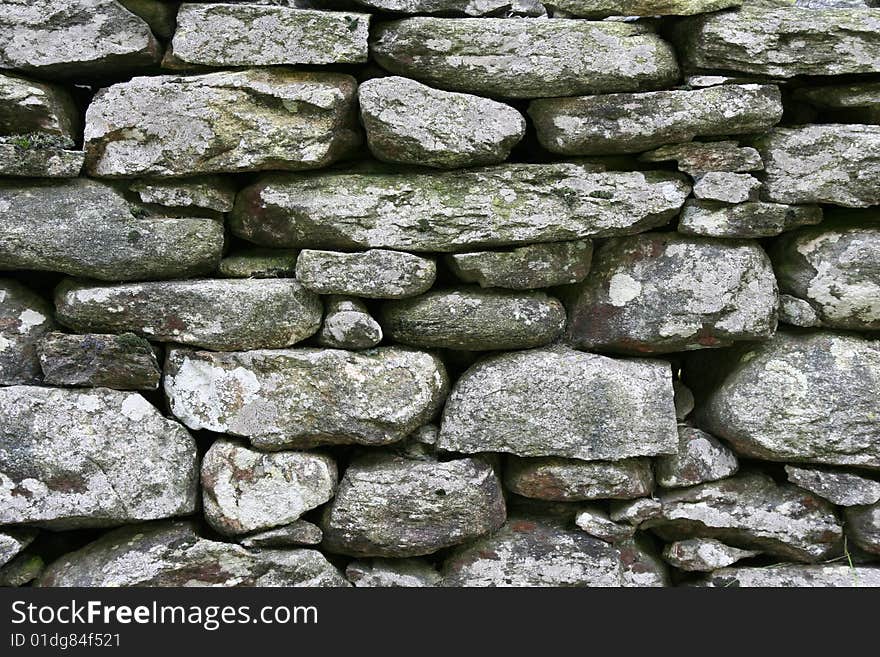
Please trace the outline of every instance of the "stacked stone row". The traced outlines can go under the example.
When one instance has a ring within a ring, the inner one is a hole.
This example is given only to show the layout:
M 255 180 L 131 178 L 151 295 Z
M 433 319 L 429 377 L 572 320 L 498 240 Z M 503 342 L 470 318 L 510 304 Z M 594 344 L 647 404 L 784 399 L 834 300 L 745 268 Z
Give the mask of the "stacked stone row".
M 880 586 L 880 58 L 880 10 L 855 1 L 649 0 L 391 0 L 183 3 L 154 0 L 0 0 L 0 270 L 0 530 L 0 585 L 601 586 Z

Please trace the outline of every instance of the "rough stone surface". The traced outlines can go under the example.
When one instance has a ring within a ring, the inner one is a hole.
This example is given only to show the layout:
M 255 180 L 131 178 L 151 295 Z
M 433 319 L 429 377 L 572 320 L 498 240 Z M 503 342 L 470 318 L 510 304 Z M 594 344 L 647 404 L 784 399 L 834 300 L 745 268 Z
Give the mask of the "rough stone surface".
M 77 331 L 88 332 L 131 332 L 158 342 L 174 342 L 227 351 L 242 349 L 281 348 L 294 344 L 314 334 L 320 327 L 322 308 L 320 299 L 293 279 L 242 280 L 236 279 L 204 279 L 200 280 L 157 282 L 97 286 L 66 280 L 55 291 L 56 313 L 61 322 Z
M 70 93 L 62 86 L 41 82 L 10 74 L 0 73 L 0 135 L 20 135 L 39 134 L 56 136 L 61 142 L 57 145 L 71 147 L 79 129 L 80 119 L 76 104 Z
M 458 379 L 445 406 L 438 447 L 446 450 L 469 453 L 490 451 L 511 453 L 521 456 L 557 456 L 590 460 L 612 460 L 674 452 L 677 446 L 671 375 L 668 364 L 657 361 L 634 361 L 618 360 L 561 347 L 554 347 L 493 356 L 480 361 Z
M 37 555 L 23 553 L 4 566 L 0 567 L 0 587 L 19 587 L 28 584 L 38 577 L 44 569 L 45 564 L 42 558 Z
M 609 516 L 611 520 L 619 522 L 627 522 L 633 525 L 639 525 L 647 520 L 661 517 L 661 505 L 660 501 L 652 498 L 640 498 L 630 501 L 612 501 L 610 505 L 610 511 Z
M 530 104 L 529 113 L 534 122 L 541 146 L 552 152 L 568 155 L 590 155 L 641 152 L 669 143 L 687 142 L 697 136 L 729 135 L 761 132 L 776 124 L 783 114 L 779 88 L 771 85 L 723 85 L 703 89 L 663 91 L 633 94 L 608 94 L 570 98 L 537 99 Z
M 436 265 L 433 259 L 396 251 L 373 249 L 364 252 L 348 253 L 307 249 L 300 252 L 296 267 L 297 277 L 304 286 L 319 294 L 338 294 L 369 298 L 403 298 L 423 294 L 433 285 L 436 275 Z
M 14 137 L 8 138 L 0 137 L 0 176 L 13 177 L 74 178 L 78 176 L 84 164 L 85 153 L 81 151 L 70 150 L 53 146 L 32 148 L 28 146 L 21 146 L 28 143 L 28 138 Z
M 631 525 L 617 523 L 609 519 L 607 513 L 596 507 L 591 507 L 580 510 L 575 518 L 575 524 L 582 530 L 590 535 L 610 543 L 616 543 L 632 539 L 637 529 Z
M 779 322 L 799 327 L 805 328 L 820 327 L 822 322 L 817 312 L 807 301 L 787 294 L 780 294 Z
M 206 173 L 255 171 L 270 169 L 296 170 L 323 167 L 350 153 L 361 140 L 354 123 L 355 80 L 350 76 L 336 73 L 297 72 L 283 67 L 219 72 L 202 75 L 137 77 L 98 92 L 86 112 L 85 142 L 88 173 L 96 177 L 183 176 Z
M 880 587 L 880 568 L 867 566 L 829 565 L 808 565 L 781 564 L 772 566 L 756 567 L 725 568 L 714 572 L 702 583 L 703 586 L 724 588 L 737 587 L 758 587 L 762 588 L 775 587 L 793 588 L 810 587 L 841 587 L 845 588 L 860 587 L 873 588 Z
M 433 566 L 423 561 L 416 559 L 377 559 L 352 561 L 346 568 L 346 577 L 357 587 L 435 587 L 441 582 L 441 576 Z
M 775 236 L 781 233 L 801 226 L 819 224 L 824 216 L 819 206 L 807 205 L 798 206 L 756 201 L 731 205 L 709 201 L 688 200 L 685 204 L 678 222 L 678 233 L 709 237 L 743 239 Z
M 663 558 L 672 565 L 684 571 L 697 571 L 702 572 L 711 571 L 729 566 L 743 559 L 758 555 L 759 551 L 745 550 L 729 546 L 715 539 L 707 538 L 697 538 L 674 542 L 666 546 L 663 551 Z
M 689 15 L 707 13 L 742 5 L 744 0 L 587 0 L 554 0 L 550 4 L 574 16 L 592 18 L 602 18 L 612 16 L 634 16 Z
M 497 530 L 505 522 L 506 510 L 500 482 L 491 466 L 482 460 L 471 458 L 440 462 L 417 462 L 391 455 L 375 454 L 357 459 L 348 466 L 336 496 L 324 515 L 322 526 L 324 537 L 322 545 L 330 551 L 355 556 L 408 557 L 429 554 Z
M 370 314 L 363 302 L 353 298 L 337 296 L 328 296 L 325 302 L 325 317 L 317 339 L 322 346 L 345 349 L 362 349 L 374 347 L 382 341 L 383 335 L 382 328 L 379 324 Z
M 679 73 L 674 53 L 669 45 L 644 26 L 622 23 L 556 20 L 534 20 L 411 18 L 377 25 L 371 40 L 371 53 L 375 61 L 392 73 L 417 79 L 434 87 L 493 96 L 528 98 L 659 88 L 674 83 Z
M 844 512 L 846 531 L 847 536 L 861 549 L 873 554 L 880 554 L 880 502 L 867 506 L 856 506 L 848 507 Z
M 785 470 L 789 481 L 826 499 L 839 506 L 869 505 L 880 501 L 880 481 L 852 472 L 821 467 L 786 465 Z
M 446 372 L 439 358 L 428 353 L 397 347 L 386 347 L 362 352 L 311 348 L 222 353 L 177 349 L 169 350 L 164 385 L 172 413 L 189 427 L 248 437 L 258 449 L 278 449 L 340 443 L 379 445 L 398 441 L 430 420 L 439 409 L 448 388 Z
M 752 340 L 770 337 L 776 329 L 778 303 L 776 282 L 769 259 L 760 247 L 752 243 L 730 243 L 696 237 L 684 237 L 671 233 L 651 233 L 610 240 L 595 253 L 590 274 L 568 298 L 568 335 L 571 343 L 581 348 L 630 352 L 667 352 L 725 346 L 739 340 Z
M 38 383 L 42 378 L 37 350 L 37 346 L 42 337 L 56 327 L 51 307 L 44 299 L 17 281 L 10 279 L 0 278 L 0 385 L 25 384 Z
M 870 124 L 880 124 L 880 83 L 876 82 L 821 86 L 798 89 L 794 94 L 795 98 L 806 102 L 818 108 L 823 115 L 845 123 Z
M 236 191 L 234 185 L 228 180 L 220 176 L 203 176 L 194 178 L 165 180 L 161 179 L 137 181 L 129 186 L 144 203 L 157 204 L 173 208 L 206 209 L 222 213 L 232 210 Z
M 218 274 L 223 277 L 236 278 L 295 278 L 295 270 L 299 251 L 285 249 L 248 248 L 235 251 L 221 260 L 218 269 Z
M 708 172 L 726 172 L 739 173 L 762 170 L 763 164 L 759 153 L 754 148 L 740 146 L 736 141 L 719 141 L 715 142 L 691 142 L 667 145 L 641 155 L 639 160 L 649 162 L 659 162 L 674 160 L 679 170 L 692 175 L 697 175 Z
M 561 334 L 565 325 L 565 311 L 561 302 L 541 292 L 523 292 L 462 287 L 445 290 L 435 290 L 413 298 L 387 302 L 381 307 L 380 321 L 386 334 L 394 341 L 420 347 L 473 350 L 523 349 L 540 346 L 551 342 Z
M 736 473 L 739 468 L 738 460 L 733 452 L 713 436 L 693 427 L 681 425 L 678 428 L 679 442 L 678 454 L 660 455 L 655 459 L 655 474 L 659 485 L 668 488 L 686 487 L 726 478 Z
M 5 528 L 0 534 L 0 566 L 4 566 L 29 545 L 37 536 L 37 530 L 30 528 Z
M 300 519 L 289 524 L 253 534 L 239 539 L 239 543 L 248 548 L 274 548 L 307 545 L 317 545 L 321 542 L 323 534 L 319 527 L 310 522 Z
M 340 174 L 317 176 L 267 176 L 240 192 L 229 223 L 234 234 L 261 245 L 315 248 L 379 248 L 445 252 L 541 242 L 552 242 L 638 232 L 667 222 L 680 208 L 691 189 L 680 176 L 663 172 L 598 172 L 588 165 L 561 163 L 553 164 L 512 164 L 479 170 L 428 174 Z
M 154 390 L 158 388 L 161 376 L 161 369 L 155 352 L 148 341 L 130 333 L 73 335 L 52 331 L 44 336 L 38 346 L 39 360 L 44 382 L 49 385 L 104 387 L 120 390 Z
M 527 459 L 511 456 L 507 458 L 504 481 L 506 488 L 515 493 L 527 497 L 555 501 L 578 501 L 600 499 L 628 499 L 650 495 L 655 484 L 650 460 L 643 458 L 635 458 L 616 461 L 584 461 L 550 457 Z
M 0 524 L 26 523 L 58 529 L 111 526 L 121 523 L 189 514 L 195 510 L 197 477 L 196 443 L 181 425 L 165 418 L 140 395 L 99 388 L 79 391 L 22 386 L 0 388 L 0 475 Z
M 755 200 L 757 193 L 761 187 L 761 183 L 752 175 L 723 172 L 708 172 L 697 177 L 693 189 L 693 193 L 696 198 L 705 201 L 716 201 L 731 204 L 745 203 L 750 200 Z

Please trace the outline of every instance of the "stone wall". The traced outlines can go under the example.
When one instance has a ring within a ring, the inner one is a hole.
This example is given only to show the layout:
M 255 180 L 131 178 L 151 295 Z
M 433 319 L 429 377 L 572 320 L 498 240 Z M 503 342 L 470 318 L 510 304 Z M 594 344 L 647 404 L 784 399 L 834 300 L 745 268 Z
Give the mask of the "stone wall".
M 305 0 L 183 4 L 158 0 L 0 0 L 0 556 L 2 585 L 607 586 L 880 586 L 880 76 L 880 12 L 875 0 L 428 0 Z

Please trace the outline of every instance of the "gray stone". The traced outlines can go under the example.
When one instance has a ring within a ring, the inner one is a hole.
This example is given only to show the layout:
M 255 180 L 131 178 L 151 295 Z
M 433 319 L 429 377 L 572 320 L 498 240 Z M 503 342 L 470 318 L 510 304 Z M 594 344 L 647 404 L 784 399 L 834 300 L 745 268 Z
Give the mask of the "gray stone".
M 637 534 L 634 539 L 619 542 L 614 545 L 619 550 L 622 567 L 623 587 L 665 587 L 671 585 L 668 566 L 653 549 L 653 542 L 646 541 Z
M 561 334 L 565 325 L 565 312 L 562 303 L 542 292 L 496 290 L 463 287 L 444 290 L 436 290 L 413 298 L 386 302 L 381 306 L 380 321 L 387 336 L 397 342 L 422 347 L 467 350 L 491 350 L 522 349 L 540 346 L 551 342 Z
M 42 377 L 37 350 L 37 346 L 42 337 L 56 327 L 51 306 L 41 297 L 13 279 L 0 278 L 0 385 L 25 384 L 39 383 Z
M 324 536 L 321 530 L 317 525 L 299 518 L 292 523 L 239 538 L 239 543 L 245 547 L 252 548 L 274 548 L 307 545 L 318 545 Z
M 721 238 L 748 239 L 774 236 L 786 231 L 802 226 L 818 224 L 822 221 L 823 213 L 819 206 L 809 205 L 797 206 L 756 201 L 730 205 L 709 201 L 687 200 L 680 216 L 677 231 L 682 234 Z
M 727 353 L 700 352 L 689 358 L 685 366 L 686 378 L 705 393 L 705 399 L 698 406 L 696 417 L 699 426 L 730 443 L 741 454 L 763 460 L 880 467 L 880 448 L 874 423 L 865 420 L 880 415 L 880 342 L 842 333 L 811 332 L 807 333 L 779 333 L 766 343 L 744 346 Z
M 122 523 L 189 514 L 196 509 L 197 458 L 195 441 L 181 425 L 165 418 L 140 395 L 101 388 L 82 390 L 53 389 L 28 386 L 0 387 L 0 450 L 0 524 L 27 523 L 54 529 L 113 526 Z
M 322 309 L 320 298 L 304 288 L 294 279 L 203 279 L 183 281 L 153 282 L 97 286 L 66 280 L 55 291 L 56 314 L 62 323 L 80 332 L 131 332 L 154 341 L 187 344 L 223 351 L 287 347 L 312 335 L 320 328 Z
M 536 100 L 531 103 L 528 112 L 534 122 L 540 144 L 550 152 L 568 155 L 593 155 L 642 152 L 668 143 L 687 142 L 697 136 L 714 136 L 762 132 L 777 123 L 782 115 L 781 96 L 778 87 L 771 85 L 722 85 L 703 89 L 661 91 L 642 93 L 608 94 L 570 98 L 552 98 Z
M 670 366 L 665 361 L 619 360 L 559 347 L 501 354 L 481 360 L 462 375 L 454 386 L 445 408 L 438 443 L 440 449 L 467 453 L 486 452 L 504 452 L 524 456 L 557 456 L 589 460 L 612 460 L 674 452 L 678 448 Z
M 184 3 L 177 14 L 177 25 L 171 45 L 174 59 L 187 63 L 217 67 L 260 66 L 287 64 L 349 64 L 366 62 L 368 57 L 368 36 L 370 15 L 366 14 L 307 10 L 281 6 L 246 4 L 200 4 Z
M 858 587 L 865 587 L 869 588 L 880 587 L 880 568 L 868 566 L 828 565 L 810 565 L 778 564 L 773 566 L 726 568 L 713 572 L 699 585 L 724 588 L 737 587 L 758 587 L 762 588 L 777 587 L 787 588 L 818 587 L 826 588 L 833 587 L 849 588 Z
M 376 559 L 352 561 L 346 568 L 346 577 L 357 587 L 436 587 L 440 582 L 441 576 L 431 564 L 418 559 Z
M 757 150 L 751 147 L 743 147 L 734 141 L 718 141 L 716 142 L 691 142 L 667 145 L 641 155 L 638 160 L 649 162 L 675 161 L 679 170 L 692 175 L 697 175 L 708 172 L 726 172 L 739 173 L 762 170 L 763 163 Z
M 468 283 L 477 283 L 482 287 L 498 287 L 519 290 L 541 288 L 581 282 L 589 272 L 592 254 L 592 243 L 588 240 L 528 245 L 504 251 L 484 251 L 446 255 L 446 263 L 458 278 Z
M 236 441 L 222 438 L 213 443 L 202 460 L 201 473 L 204 513 L 207 522 L 219 533 L 232 536 L 267 529 L 294 522 L 305 512 L 323 504 L 333 496 L 337 483 L 337 469 L 335 461 L 327 455 L 304 452 L 283 451 L 268 453 L 256 451 Z
M 492 467 L 482 459 L 470 458 L 439 462 L 419 462 L 385 454 L 375 454 L 357 458 L 348 466 L 332 504 L 326 509 L 322 522 L 324 537 L 323 545 L 328 551 L 357 556 L 406 557 L 423 555 L 473 539 L 496 530 L 505 522 L 506 512 L 501 484 Z
M 371 53 L 374 60 L 389 72 L 419 80 L 436 87 L 491 96 L 529 98 L 659 88 L 673 84 L 680 73 L 672 47 L 645 26 L 636 24 L 561 20 L 453 19 L 419 17 L 379 24 L 371 37 Z
M 163 0 L 116 0 L 126 9 L 140 17 L 147 23 L 154 34 L 163 39 L 170 39 L 174 32 L 178 6 L 174 3 L 170 3 Z
M 681 421 L 688 417 L 695 407 L 695 399 L 691 390 L 679 380 L 677 379 L 673 381 L 674 399 L 677 420 Z
M 436 265 L 433 259 L 395 251 L 376 249 L 353 253 L 311 250 L 307 249 L 301 252 L 297 261 L 296 275 L 305 287 L 319 294 L 338 294 L 369 298 L 403 298 L 423 294 L 433 285 L 436 275 Z
M 41 556 L 26 553 L 17 557 L 4 566 L 0 567 L 0 587 L 17 587 L 24 586 L 40 576 L 46 566 Z
M 50 565 L 35 583 L 41 587 L 173 587 L 190 586 L 257 587 L 332 587 L 349 586 L 343 576 L 320 552 L 310 549 L 278 550 L 271 549 L 249 550 L 239 545 L 205 539 L 198 535 L 192 523 L 177 521 L 134 526 L 114 530 L 82 548 L 59 559 Z
M 30 528 L 13 528 L 9 527 L 0 532 L 0 566 L 4 566 L 29 545 L 36 537 L 38 533 L 37 530 Z
M 256 448 L 272 450 L 321 444 L 359 444 L 380 445 L 399 441 L 430 420 L 440 408 L 448 388 L 447 375 L 440 359 L 428 353 L 397 347 L 385 347 L 361 352 L 310 348 L 222 353 L 177 349 L 170 350 L 166 363 L 164 384 L 171 411 L 189 427 L 248 437 Z
M 151 212 L 128 203 L 118 191 L 103 183 L 82 178 L 62 181 L 0 182 L 0 269 L 22 269 L 52 271 L 101 280 L 130 280 L 184 277 L 208 273 L 216 267 L 223 247 L 224 231 L 222 223 L 210 218 L 150 216 Z
M 797 561 L 816 562 L 826 558 L 842 545 L 843 530 L 830 503 L 790 484 L 777 484 L 768 476 L 756 473 L 741 474 L 724 480 L 666 492 L 660 495 L 661 517 L 645 521 L 641 526 L 650 529 L 667 541 L 689 538 L 716 538 L 735 547 L 760 550 L 776 556 Z
M 633 538 L 636 529 L 633 525 L 617 523 L 609 519 L 607 513 L 596 507 L 588 507 L 579 511 L 575 519 L 575 524 L 582 530 L 590 535 L 610 543 L 616 543 Z
M 358 90 L 361 117 L 370 150 L 377 159 L 386 162 L 421 165 L 447 169 L 494 164 L 504 161 L 525 133 L 526 123 L 519 111 L 505 104 L 473 95 L 437 90 L 410 79 L 395 76 L 363 81 Z
M 785 470 L 789 481 L 840 506 L 872 505 L 880 501 L 880 481 L 851 472 L 822 467 L 817 467 L 786 465 Z
M 703 572 L 711 571 L 731 565 L 742 559 L 756 556 L 761 552 L 750 550 L 744 550 L 727 545 L 715 539 L 709 538 L 697 538 L 673 542 L 663 549 L 663 557 L 668 563 L 681 570 Z
M 628 353 L 660 353 L 731 345 L 735 341 L 769 338 L 775 332 L 777 320 L 777 285 L 769 259 L 761 248 L 753 243 L 733 243 L 698 237 L 685 237 L 672 233 L 647 233 L 631 237 L 609 240 L 594 255 L 592 269 L 586 280 L 573 290 L 567 300 L 569 341 L 579 348 L 609 350 Z
M 359 4 L 374 9 L 390 12 L 406 14 L 461 14 L 469 16 L 484 16 L 510 7 L 516 1 L 506 0 L 354 0 Z
M 591 18 L 602 18 L 612 16 L 634 16 L 689 15 L 706 13 L 743 5 L 743 0 L 582 0 L 553 0 L 552 5 L 557 8 L 564 11 L 573 16 Z
M 158 388 L 161 376 L 161 371 L 156 354 L 149 342 L 130 333 L 120 335 L 104 334 L 73 335 L 57 332 L 52 332 L 44 335 L 38 346 L 39 361 L 43 374 L 44 383 L 51 385 L 86 387 L 105 387 L 120 390 L 154 390 Z
M 807 102 L 820 110 L 823 115 L 844 123 L 867 124 L 880 124 L 880 82 L 861 83 L 833 85 L 801 88 L 794 92 L 794 98 Z
M 163 49 L 151 32 L 147 23 L 114 0 L 77 0 L 74 4 L 67 0 L 5 0 L 0 20 L 0 68 L 17 69 L 42 76 L 72 78 L 99 78 L 127 73 L 158 63 Z
M 598 172 L 588 165 L 561 163 L 553 164 L 515 164 L 470 171 L 399 175 L 393 173 L 266 176 L 239 193 L 229 222 L 234 235 L 264 246 L 353 249 L 374 248 L 446 252 L 542 242 L 557 242 L 595 236 L 630 234 L 665 224 L 678 211 L 691 189 L 681 176 L 664 172 Z
M 58 146 L 72 147 L 80 127 L 80 118 L 77 106 L 73 98 L 67 90 L 61 86 L 33 80 L 5 73 L 0 73 L 0 135 L 19 135 L 38 134 L 55 136 L 60 140 Z M 5 5 L 5 10 L 10 10 L 8 1 Z M 0 18 L 1 25 L 4 18 Z
M 158 180 L 143 180 L 132 183 L 128 188 L 136 193 L 142 202 L 176 208 L 213 210 L 220 213 L 229 212 L 233 207 L 236 190 L 233 182 L 220 176 L 203 176 L 188 179 Z
M 364 304 L 356 298 L 336 296 L 331 296 L 325 299 L 325 314 L 322 326 L 317 337 L 318 341 L 322 346 L 345 349 L 362 349 L 374 347 L 382 341 L 383 335 L 382 329 L 378 322 L 372 317 Z
M 788 78 L 800 75 L 836 75 L 880 72 L 880 9 L 822 10 L 791 7 L 747 6 L 742 11 L 705 15 L 684 20 L 678 27 L 679 51 L 684 65 L 708 69 L 716 69 Z
M 297 259 L 300 251 L 287 249 L 248 248 L 237 250 L 222 259 L 218 267 L 218 275 L 230 278 L 294 278 Z
M 660 501 L 652 498 L 641 498 L 630 501 L 611 501 L 609 516 L 611 520 L 618 522 L 626 522 L 631 524 L 637 526 L 648 520 L 661 517 L 661 505 Z
M 614 461 L 583 461 L 550 457 L 527 459 L 511 456 L 507 458 L 504 481 L 506 488 L 512 492 L 526 497 L 556 501 L 579 501 L 599 499 L 628 499 L 650 495 L 655 484 L 650 459 L 636 458 Z
M 671 455 L 659 455 L 655 461 L 655 473 L 658 484 L 667 488 L 676 488 L 690 486 L 726 478 L 736 473 L 740 467 L 735 454 L 727 447 L 714 437 L 696 428 L 680 425 L 678 429 L 679 441 L 678 453 Z
M 257 171 L 268 169 L 299 170 L 323 167 L 349 154 L 361 139 L 355 124 L 354 103 L 356 84 L 351 76 L 335 73 L 294 71 L 283 67 L 219 72 L 193 76 L 164 76 L 138 77 L 102 90 L 95 96 L 86 113 L 85 148 L 87 153 L 86 170 L 95 177 L 177 177 L 208 173 Z
M 861 549 L 872 554 L 880 554 L 880 502 L 865 506 L 853 506 L 846 508 L 844 512 L 846 535 Z
M 78 176 L 84 164 L 85 156 L 83 151 L 70 150 L 53 146 L 30 148 L 28 137 L 15 136 L 13 137 L 0 137 L 0 176 L 12 177 L 67 178 L 74 178 Z
M 851 207 L 864 207 L 880 204 L 880 125 L 811 125 L 793 128 L 775 128 L 756 142 L 765 164 L 765 175 L 763 193 L 767 200 L 785 203 L 826 203 Z
M 880 224 L 873 226 L 833 226 L 804 229 L 783 236 L 777 240 L 771 253 L 780 290 L 808 302 L 818 315 L 822 326 L 842 329 L 880 331 Z
M 705 201 L 716 201 L 731 204 L 743 203 L 754 200 L 762 185 L 753 175 L 742 173 L 715 172 L 708 172 L 696 177 L 693 193 L 696 198 Z
M 780 294 L 779 322 L 803 328 L 819 327 L 822 325 L 822 321 L 814 308 L 805 300 L 786 294 Z

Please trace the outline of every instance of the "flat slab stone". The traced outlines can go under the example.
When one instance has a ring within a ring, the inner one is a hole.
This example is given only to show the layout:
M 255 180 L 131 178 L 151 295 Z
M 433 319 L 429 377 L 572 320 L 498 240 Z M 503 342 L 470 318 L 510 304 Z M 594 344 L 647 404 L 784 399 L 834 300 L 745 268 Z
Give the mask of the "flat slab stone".
M 26 523 L 59 530 L 87 527 L 100 527 L 187 514 L 195 512 L 198 477 L 196 443 L 182 425 L 165 418 L 140 395 L 101 388 L 74 390 L 21 386 L 0 388 L 0 472 L 0 524 Z
M 79 332 L 131 332 L 154 341 L 187 344 L 218 350 L 231 351 L 240 349 L 283 348 L 310 337 L 320 328 L 323 307 L 318 296 L 303 288 L 295 279 L 201 279 L 184 281 L 152 282 L 98 286 L 67 280 L 62 282 L 55 291 L 56 312 L 60 322 Z
M 715 201 L 730 204 L 739 204 L 757 199 L 757 194 L 761 187 L 760 181 L 753 176 L 745 173 L 713 172 L 708 172 L 697 177 L 693 189 L 695 198 L 705 201 Z
M 355 124 L 354 101 L 357 82 L 349 75 L 321 72 L 300 72 L 285 68 L 263 68 L 211 73 L 203 75 L 138 77 L 99 91 L 87 109 L 84 139 L 87 154 L 86 169 L 90 176 L 111 178 L 149 176 L 158 177 L 178 177 L 209 173 L 312 169 L 325 166 L 349 154 L 362 140 Z
M 617 543 L 632 539 L 637 529 L 629 524 L 620 524 L 610 520 L 606 512 L 599 507 L 588 507 L 578 512 L 575 518 L 575 524 L 582 530 L 590 535 L 610 543 Z
M 641 360 L 617 360 L 560 346 L 498 355 L 481 360 L 462 375 L 455 385 L 446 404 L 437 445 L 441 449 L 465 453 L 502 452 L 525 456 L 560 456 L 590 461 L 612 460 L 674 452 L 678 449 L 671 375 L 667 362 Z
M 690 142 L 667 145 L 640 155 L 639 160 L 649 162 L 676 161 L 678 169 L 691 175 L 696 175 L 712 171 L 740 173 L 763 169 L 763 163 L 759 153 L 754 148 L 740 145 L 734 141 L 716 141 L 712 142 Z
M 773 566 L 725 568 L 713 572 L 701 584 L 702 586 L 728 588 L 733 587 L 759 587 L 764 588 L 773 587 L 792 588 L 815 587 L 841 587 L 846 588 L 859 587 L 874 588 L 880 586 L 880 568 L 870 566 L 778 564 Z
M 757 201 L 746 202 L 734 205 L 709 201 L 687 200 L 679 219 L 677 230 L 682 234 L 721 238 L 748 239 L 774 236 L 801 226 L 819 224 L 823 218 L 822 208 L 814 205 L 790 205 Z
M 645 26 L 625 23 L 560 20 L 513 20 L 490 18 L 451 19 L 419 17 L 378 24 L 373 32 L 370 44 L 372 58 L 385 69 L 395 74 L 416 79 L 438 88 L 502 97 L 528 98 L 660 88 L 674 84 L 680 74 L 672 47 Z
M 305 287 L 319 294 L 337 294 L 368 298 L 404 298 L 424 293 L 432 286 L 436 277 L 436 264 L 433 259 L 402 252 L 378 249 L 352 253 L 305 249 L 299 253 L 296 266 L 296 276 Z
M 167 359 L 164 385 L 172 413 L 189 427 L 247 437 L 256 448 L 269 450 L 325 444 L 358 444 L 380 445 L 398 441 L 429 421 L 439 409 L 448 389 L 447 375 L 440 359 L 428 353 L 399 347 L 384 347 L 373 350 L 354 352 L 332 349 L 309 348 L 221 353 L 171 348 Z
M 37 346 L 44 335 L 56 328 L 51 305 L 37 294 L 14 279 L 0 278 L 0 385 L 27 384 L 40 383 L 42 376 L 37 350 Z
M 70 93 L 63 86 L 29 79 L 2 71 L 0 75 L 0 135 L 26 135 L 36 133 L 55 136 L 61 140 L 60 146 L 72 147 L 80 127 L 81 122 L 77 105 Z M 0 18 L 0 25 L 2 25 L 8 11 L 19 11 L 7 3 L 4 9 L 4 16 Z M 0 43 L 8 36 L 4 35 L 0 37 Z
M 179 179 L 168 179 L 140 180 L 130 184 L 129 189 L 136 193 L 142 202 L 176 208 L 211 210 L 222 213 L 230 211 L 233 206 L 236 190 L 233 182 L 218 175 Z
M 664 172 L 597 172 L 588 165 L 562 164 L 514 164 L 470 171 L 427 174 L 327 174 L 319 176 L 265 176 L 239 193 L 229 221 L 233 234 L 263 246 L 327 249 L 381 248 L 416 251 L 445 252 L 633 233 L 666 223 L 680 208 L 691 189 L 682 176 Z
M 272 548 L 308 545 L 317 545 L 322 541 L 323 533 L 318 526 L 305 520 L 299 519 L 289 524 L 259 532 L 240 538 L 239 543 L 245 547 L 252 548 Z
M 510 0 L 355 0 L 359 5 L 383 11 L 405 14 L 461 14 L 469 16 L 484 16 L 508 8 L 511 4 Z
M 352 561 L 346 568 L 346 577 L 357 587 L 433 587 L 439 584 L 441 577 L 435 568 L 424 560 L 416 559 L 388 559 L 376 558 Z
M 679 444 L 678 453 L 671 455 L 660 455 L 655 460 L 655 473 L 658 484 L 667 488 L 685 487 L 726 478 L 735 474 L 739 468 L 738 460 L 732 450 L 713 436 L 693 427 L 678 425 Z
M 627 499 L 648 496 L 653 492 L 654 482 L 650 459 L 634 458 L 615 461 L 584 461 L 551 457 L 525 459 L 509 455 L 506 462 L 504 482 L 507 490 L 526 497 L 555 501 L 580 501 L 600 499 Z
M 789 481 L 826 499 L 839 506 L 871 505 L 880 501 L 880 481 L 863 476 L 854 472 L 823 467 L 786 465 L 785 471 Z
M 21 137 L 4 138 L 0 136 L 0 176 L 34 178 L 74 178 L 78 176 L 83 166 L 85 159 L 85 152 L 54 147 L 43 147 L 33 148 L 20 146 L 24 143 Z
M 219 276 L 231 278 L 291 278 L 295 277 L 296 262 L 299 254 L 298 250 L 284 249 L 247 248 L 239 250 L 235 250 L 221 260 L 217 272 Z
M 701 572 L 711 571 L 731 565 L 742 559 L 756 556 L 761 552 L 750 550 L 744 550 L 727 545 L 715 539 L 707 538 L 697 538 L 677 541 L 666 546 L 663 551 L 663 558 L 669 563 L 678 569 L 690 572 L 696 571 Z

